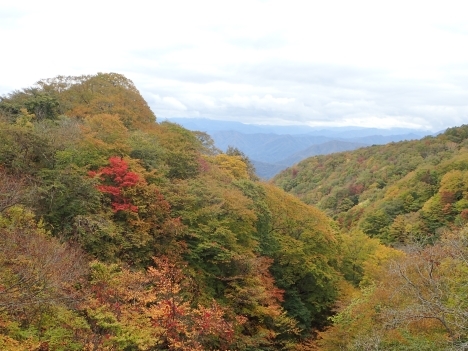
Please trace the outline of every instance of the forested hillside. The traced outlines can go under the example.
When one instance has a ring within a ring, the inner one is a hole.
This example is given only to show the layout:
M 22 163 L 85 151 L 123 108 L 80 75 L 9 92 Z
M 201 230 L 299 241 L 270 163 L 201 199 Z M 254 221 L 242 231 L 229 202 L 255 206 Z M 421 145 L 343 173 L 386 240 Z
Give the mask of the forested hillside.
M 385 129 L 350 127 L 338 127 L 322 129 L 305 125 L 295 126 L 280 126 L 245 124 L 237 122 L 232 122 L 195 118 L 172 118 L 168 121 L 174 121 L 190 130 L 207 132 L 213 139 L 216 147 L 223 151 L 233 146 L 246 154 L 255 166 L 256 173 L 262 180 L 269 180 L 281 171 L 311 156 L 322 155 L 344 151 L 354 150 L 358 148 L 373 145 L 381 145 L 398 141 L 419 139 L 427 134 L 422 131 L 398 128 Z
M 421 140 L 402 142 L 364 148 L 354 151 L 310 158 L 283 172 L 275 178 L 274 182 L 285 190 L 296 195 L 306 203 L 316 205 L 337 221 L 346 230 L 358 228 L 371 237 L 377 237 L 388 243 L 403 243 L 415 240 L 432 240 L 438 237 L 443 229 L 465 225 L 468 215 L 468 126 L 464 126 L 453 128 L 436 137 L 427 137 Z
M 0 103 L 0 332 L 0 349 L 8 350 L 304 350 L 317 332 L 327 325 L 343 289 L 357 279 L 342 272 L 350 272 L 342 247 L 343 241 L 332 220 L 323 213 L 273 186 L 258 182 L 248 159 L 236 149 L 221 154 L 205 133 L 194 133 L 168 122 L 159 123 L 131 81 L 119 74 L 100 74 L 90 76 L 53 78 L 2 97 Z M 374 244 L 369 253 L 379 249 Z
M 284 173 L 276 180 L 284 189 L 295 193 L 299 198 L 274 185 L 258 181 L 248 157 L 234 147 L 220 153 L 207 133 L 191 132 L 172 122 L 159 123 L 132 82 L 119 74 L 100 74 L 89 76 L 52 78 L 0 98 L 0 327 L 0 350 L 397 350 L 465 350 L 468 340 L 467 288 L 468 284 L 468 235 L 464 226 L 468 216 L 468 158 L 465 151 L 468 127 L 455 128 L 438 137 L 313 158 Z M 303 202 L 316 204 L 322 211 Z
M 321 332 L 315 345 L 319 350 L 466 350 L 468 346 L 468 309 L 466 305 L 468 280 L 468 239 L 466 226 L 468 218 L 468 125 L 451 128 L 441 135 L 420 140 L 368 147 L 354 151 L 310 158 L 283 172 L 273 181 L 285 190 L 294 194 L 306 203 L 316 205 L 336 220 L 341 232 L 348 263 L 352 270 L 344 273 L 348 281 L 355 277 L 357 290 L 351 290 L 349 296 L 342 295 L 336 315 L 331 318 L 333 324 L 326 331 Z M 372 245 L 368 237 L 400 250 L 387 252 L 381 247 L 368 256 L 368 262 L 359 261 Z M 372 260 L 383 262 L 376 270 L 368 267 Z

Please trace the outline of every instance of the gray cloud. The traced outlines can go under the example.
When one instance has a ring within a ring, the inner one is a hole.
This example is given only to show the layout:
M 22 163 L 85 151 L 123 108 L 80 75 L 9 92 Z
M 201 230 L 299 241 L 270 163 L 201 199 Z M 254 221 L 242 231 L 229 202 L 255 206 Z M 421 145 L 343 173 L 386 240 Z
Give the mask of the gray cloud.
M 452 125 L 460 124 L 467 115 L 468 105 L 466 98 L 468 91 L 466 81 L 448 73 L 441 79 L 422 79 L 399 77 L 393 77 L 390 71 L 379 69 L 369 69 L 346 66 L 271 61 L 254 65 L 240 65 L 219 70 L 218 74 L 186 71 L 182 68 L 172 70 L 164 68 L 152 70 L 151 76 L 173 82 L 170 86 L 162 86 L 153 82 L 153 86 L 145 88 L 145 92 L 157 92 L 161 96 L 174 98 L 187 108 L 186 110 L 164 108 L 155 100 L 150 102 L 157 115 L 162 117 L 181 116 L 193 117 L 198 116 L 219 119 L 233 119 L 245 122 L 279 121 L 294 123 L 325 123 L 339 125 L 353 123 L 366 125 L 366 119 L 378 124 L 378 119 L 385 119 L 391 123 L 436 130 Z M 216 85 L 222 81 L 222 89 Z
M 468 119 L 468 55 L 465 48 L 468 33 L 465 16 L 459 3 L 450 0 L 441 7 L 422 2 L 395 1 L 390 7 L 375 2 L 338 0 L 314 3 L 312 12 L 307 12 L 303 2 L 293 0 L 286 6 L 283 1 L 240 0 L 229 4 L 213 1 L 140 2 L 111 6 L 86 0 L 64 4 L 49 1 L 16 0 L 8 6 L 6 1 L 0 5 L 0 34 L 9 53 L 2 56 L 0 95 L 40 79 L 58 75 L 93 74 L 99 71 L 117 71 L 131 78 L 159 117 L 200 117 L 247 122 L 283 124 L 387 126 L 408 126 L 438 130 L 463 123 Z M 48 46 L 36 38 L 47 38 Z

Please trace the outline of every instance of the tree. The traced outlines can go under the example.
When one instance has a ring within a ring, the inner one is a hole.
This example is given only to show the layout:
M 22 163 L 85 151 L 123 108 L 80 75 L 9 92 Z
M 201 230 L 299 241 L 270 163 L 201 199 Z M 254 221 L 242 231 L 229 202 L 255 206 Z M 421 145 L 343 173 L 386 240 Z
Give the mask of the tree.
M 468 317 L 466 300 L 468 263 L 467 238 L 467 230 L 465 228 L 459 231 L 444 233 L 439 243 L 425 246 L 418 244 L 406 247 L 406 254 L 393 257 L 380 267 L 380 274 L 373 274 L 373 282 L 364 286 L 340 311 L 333 319 L 334 325 L 321 335 L 322 339 L 320 343 L 324 350 L 344 349 L 349 350 L 372 349 L 413 350 L 460 350 L 465 348 L 468 335 Z
M 144 170 L 135 163 L 138 172 L 131 171 L 127 160 L 117 157 L 110 157 L 109 165 L 96 171 L 91 171 L 87 174 L 92 178 L 100 180 L 95 188 L 107 197 L 103 202 L 105 206 L 111 207 L 113 214 L 107 218 L 92 216 L 80 217 L 76 228 L 86 240 L 90 249 L 96 253 L 102 250 L 112 243 L 111 258 L 118 257 L 124 261 L 138 265 L 145 265 L 149 262 L 152 255 L 166 253 L 180 254 L 183 244 L 178 241 L 178 237 L 182 234 L 184 228 L 179 218 L 171 216 L 171 206 L 154 184 L 148 184 L 143 176 Z M 100 240 L 92 237 L 95 231 L 102 234 Z
M 427 231 L 421 218 L 419 212 L 413 212 L 408 214 L 400 215 L 396 216 L 393 222 L 390 226 L 388 230 L 388 241 L 392 243 L 399 244 L 408 244 L 420 241 L 424 242 L 427 236 Z
M 247 166 L 244 162 L 240 156 L 230 156 L 226 154 L 218 154 L 213 158 L 214 163 L 218 165 L 222 170 L 226 171 L 227 174 L 234 179 L 248 179 L 249 175 Z
M 231 156 L 235 156 L 240 157 L 240 158 L 245 164 L 247 168 L 247 172 L 252 180 L 258 180 L 258 178 L 255 173 L 255 168 L 253 164 L 249 158 L 241 151 L 235 147 L 229 146 L 226 151 L 226 155 Z
M 86 118 L 82 127 L 83 138 L 79 149 L 74 151 L 77 155 L 75 163 L 81 166 L 93 166 L 100 165 L 111 156 L 118 156 L 122 157 L 126 155 L 130 152 L 130 148 L 128 144 L 128 131 L 117 115 L 99 114 Z
M 0 164 L 11 173 L 24 176 L 34 174 L 38 169 L 52 165 L 53 160 L 53 155 L 48 143 L 47 139 L 39 135 L 35 130 L 25 126 L 15 125 L 0 123 L 0 140 L 3 140 L 0 144 Z
M 101 168 L 98 172 L 90 171 L 89 174 L 92 177 L 99 176 L 100 180 L 105 184 L 98 185 L 97 188 L 100 192 L 105 193 L 110 195 L 112 200 L 111 204 L 114 212 L 123 211 L 128 211 L 137 212 L 138 208 L 130 202 L 130 199 L 126 198 L 123 194 L 125 188 L 133 187 L 142 181 L 137 173 L 135 173 L 128 170 L 128 164 L 122 159 L 118 157 L 111 157 L 109 160 L 110 166 Z
M 318 210 L 302 203 L 297 199 L 271 186 L 265 186 L 266 192 L 266 202 L 271 213 L 271 221 L 268 235 L 262 235 L 263 240 L 268 240 L 276 243 L 270 246 L 274 251 L 264 253 L 274 259 L 271 271 L 279 288 L 285 290 L 285 298 L 283 306 L 288 312 L 289 316 L 295 318 L 298 322 L 298 326 L 307 333 L 313 328 L 318 328 L 327 323 L 327 319 L 338 295 L 338 283 L 340 279 L 337 270 L 338 243 L 331 222 Z
M 200 172 L 200 152 L 202 145 L 195 135 L 187 130 L 176 124 L 167 122 L 162 122 L 148 132 L 157 137 L 158 143 L 166 150 L 163 154 L 163 161 L 167 169 L 167 176 L 172 179 L 184 179 L 193 178 Z
M 84 297 L 80 310 L 87 316 L 95 337 L 93 342 L 95 350 L 105 347 L 123 349 L 201 350 L 228 349 L 234 340 L 234 336 L 236 321 L 229 318 L 225 308 L 213 301 L 204 305 L 190 303 L 190 292 L 193 288 L 190 280 L 184 272 L 186 268 L 183 263 L 177 263 L 164 256 L 154 258 L 153 266 L 144 271 L 131 270 L 114 265 L 106 265 L 96 261 L 91 264 L 91 272 L 87 283 L 80 290 Z
M 96 181 L 86 176 L 88 170 L 73 165 L 69 165 L 64 168 L 48 169 L 43 169 L 40 173 L 40 177 L 37 188 L 35 190 L 36 212 L 45 220 L 47 227 L 51 230 L 54 235 L 67 237 L 71 239 L 73 230 L 73 225 L 77 217 L 93 213 L 94 214 L 100 212 L 101 208 L 101 196 L 99 192 L 96 188 Z
M 42 331 L 50 309 L 54 311 L 72 306 L 76 301 L 76 296 L 71 289 L 86 272 L 85 257 L 81 250 L 74 245 L 61 243 L 46 232 L 40 223 L 35 222 L 33 213 L 21 207 L 13 206 L 4 211 L 0 216 L 0 236 L 2 243 L 0 250 L 0 314 L 19 323 L 23 328 L 30 326 Z
M 165 150 L 159 143 L 157 136 L 138 130 L 131 133 L 129 137 L 129 143 L 131 150 L 129 156 L 135 159 L 139 159 L 147 171 L 156 171 L 162 175 L 166 175 L 168 168 L 164 162 L 165 156 Z
M 4 169 L 0 167 L 0 213 L 11 207 L 20 203 L 24 199 L 25 193 L 25 188 L 24 179 L 16 177 L 15 178 L 10 175 L 8 175 Z
M 362 222 L 361 227 L 364 233 L 365 233 L 371 237 L 376 237 L 385 238 L 386 234 L 387 227 L 392 221 L 391 217 L 387 213 L 387 212 L 382 209 L 378 209 L 378 210 L 366 217 L 364 221 Z
M 131 129 L 140 128 L 149 124 L 154 123 L 156 117 L 138 91 L 132 81 L 119 74 L 113 73 L 99 73 L 95 75 L 72 77 L 59 76 L 55 78 L 40 81 L 37 83 L 44 91 L 58 95 L 59 102 L 61 106 L 61 112 L 67 116 L 74 117 L 83 118 L 98 114 L 106 114 L 117 115 L 122 122 L 126 127 Z
M 213 156 L 222 153 L 219 149 L 215 147 L 214 141 L 211 137 L 210 135 L 205 132 L 197 131 L 193 131 L 192 133 L 194 134 L 201 144 L 202 147 L 200 151 L 204 154 Z
M 21 109 L 26 109 L 28 113 L 32 114 L 35 119 L 39 121 L 47 119 L 55 119 L 59 113 L 59 104 L 56 94 L 45 92 L 39 88 L 35 87 L 33 88 L 28 88 L 21 91 L 16 91 L 6 96 L 0 97 L 0 109 L 9 115 L 10 115 L 10 119 L 14 120 L 23 113 Z

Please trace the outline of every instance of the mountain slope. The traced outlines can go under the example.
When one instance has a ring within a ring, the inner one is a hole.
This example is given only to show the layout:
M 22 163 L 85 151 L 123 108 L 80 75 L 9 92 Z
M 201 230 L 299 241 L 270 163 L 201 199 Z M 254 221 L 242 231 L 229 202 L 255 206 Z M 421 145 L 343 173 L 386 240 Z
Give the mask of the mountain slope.
M 269 179 L 281 170 L 307 157 L 320 154 L 327 154 L 340 151 L 351 150 L 367 145 L 387 143 L 420 138 L 424 133 L 412 130 L 395 128 L 386 130 L 373 128 L 341 127 L 324 129 L 305 126 L 283 126 L 251 125 L 235 122 L 207 120 L 209 119 L 175 118 L 170 120 L 176 122 L 191 130 L 197 130 L 209 133 L 215 142 L 216 147 L 224 151 L 230 146 L 237 148 L 250 158 L 257 166 L 257 175 L 263 179 Z M 312 147 L 319 144 L 323 146 Z
M 320 155 L 324 155 L 343 151 L 354 150 L 361 147 L 369 146 L 369 144 L 347 141 L 336 140 L 332 140 L 320 144 L 311 146 L 305 149 L 295 153 L 289 156 L 289 157 L 278 162 L 280 164 L 284 164 L 290 166 L 300 161 L 312 156 Z
M 408 141 L 364 148 L 354 151 L 310 158 L 301 162 L 292 168 L 284 171 L 274 178 L 274 182 L 285 190 L 298 196 L 307 203 L 316 205 L 338 220 L 343 228 L 360 228 L 369 235 L 378 237 L 388 242 L 405 242 L 417 236 L 422 240 L 436 235 L 443 227 L 465 223 L 468 210 L 468 183 L 468 125 L 449 129 L 444 133 L 436 137 L 428 137 L 415 141 Z
M 275 187 L 258 181 L 242 155 L 222 153 L 215 149 L 206 134 L 192 132 L 174 123 L 158 123 L 132 83 L 121 75 L 101 73 L 95 76 L 58 77 L 0 98 L 0 340 L 1 350 L 253 350 L 302 349 L 301 343 L 328 323 L 344 280 L 338 260 L 340 240 L 333 221 L 322 212 Z

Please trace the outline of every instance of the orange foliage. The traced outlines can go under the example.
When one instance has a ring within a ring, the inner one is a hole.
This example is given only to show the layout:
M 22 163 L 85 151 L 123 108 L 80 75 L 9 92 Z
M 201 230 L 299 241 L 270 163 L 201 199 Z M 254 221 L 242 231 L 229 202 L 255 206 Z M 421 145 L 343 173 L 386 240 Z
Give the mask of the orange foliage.
M 98 349 L 104 345 L 117 345 L 122 337 L 121 333 L 132 330 L 136 333 L 145 333 L 138 342 L 144 343 L 148 346 L 180 351 L 222 349 L 228 348 L 234 336 L 234 329 L 235 321 L 229 321 L 226 316 L 227 310 L 214 301 L 208 306 L 192 306 L 186 296 L 191 284 L 183 272 L 185 264 L 177 264 L 166 257 L 154 257 L 154 267 L 149 267 L 146 272 L 133 272 L 127 269 L 120 269 L 115 266 L 104 266 L 96 261 L 88 287 L 83 292 L 90 291 L 91 295 L 87 296 L 80 308 L 92 322 L 91 324 L 96 337 L 93 345 Z M 109 327 L 102 329 L 99 318 L 104 313 L 108 315 L 107 320 L 115 320 L 113 328 Z

